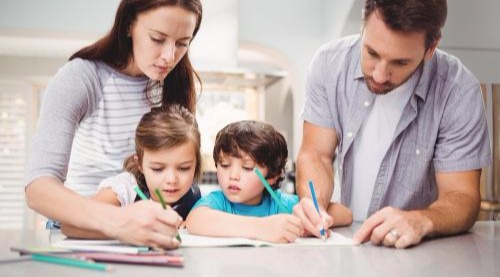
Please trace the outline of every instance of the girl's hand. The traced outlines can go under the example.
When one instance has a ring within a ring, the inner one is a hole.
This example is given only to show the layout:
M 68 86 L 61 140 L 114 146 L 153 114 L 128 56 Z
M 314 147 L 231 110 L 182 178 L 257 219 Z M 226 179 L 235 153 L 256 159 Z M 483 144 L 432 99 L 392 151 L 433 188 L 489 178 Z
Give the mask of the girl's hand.
M 277 243 L 285 243 L 294 242 L 302 234 L 303 230 L 302 224 L 300 219 L 294 215 L 282 214 L 278 214 L 272 216 L 261 218 L 260 224 L 258 224 L 256 232 L 256 239 Z

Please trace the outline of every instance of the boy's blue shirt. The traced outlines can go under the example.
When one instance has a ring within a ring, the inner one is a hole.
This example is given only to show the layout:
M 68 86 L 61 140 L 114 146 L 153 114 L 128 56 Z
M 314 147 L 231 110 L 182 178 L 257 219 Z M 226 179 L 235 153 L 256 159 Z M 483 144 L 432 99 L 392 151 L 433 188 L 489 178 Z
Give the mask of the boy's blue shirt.
M 214 191 L 198 200 L 193 209 L 193 210 L 200 206 L 204 206 L 227 213 L 245 216 L 264 217 L 281 213 L 277 204 L 270 196 L 268 193 L 263 193 L 263 197 L 261 203 L 257 205 L 248 205 L 230 202 L 224 195 L 222 191 Z M 298 196 L 294 195 L 286 194 L 276 190 L 275 193 L 286 208 L 291 211 L 293 207 L 299 202 Z

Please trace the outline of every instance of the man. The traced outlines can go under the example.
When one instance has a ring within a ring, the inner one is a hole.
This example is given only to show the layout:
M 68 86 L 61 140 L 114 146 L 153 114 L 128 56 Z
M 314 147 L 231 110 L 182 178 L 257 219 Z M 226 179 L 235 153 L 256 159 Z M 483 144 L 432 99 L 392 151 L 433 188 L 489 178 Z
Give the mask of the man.
M 491 153 L 481 92 L 478 81 L 456 58 L 437 49 L 447 14 L 447 0 L 366 0 L 363 15 L 363 26 L 361 35 L 346 38 L 327 44 L 320 49 L 312 62 L 307 80 L 304 112 L 303 139 L 297 160 L 297 193 L 303 199 L 294 211 L 303 221 L 307 230 L 319 237 L 318 226 L 330 227 L 333 221 L 325 212 L 333 191 L 333 159 L 338 164 L 342 203 L 350 207 L 355 221 L 365 221 L 354 237 L 356 244 L 370 241 L 374 244 L 402 248 L 418 244 L 423 237 L 455 234 L 469 229 L 474 223 L 480 204 L 479 188 L 481 168 L 491 164 Z M 321 219 L 310 200 L 307 182 L 310 178 L 314 181 L 322 211 Z

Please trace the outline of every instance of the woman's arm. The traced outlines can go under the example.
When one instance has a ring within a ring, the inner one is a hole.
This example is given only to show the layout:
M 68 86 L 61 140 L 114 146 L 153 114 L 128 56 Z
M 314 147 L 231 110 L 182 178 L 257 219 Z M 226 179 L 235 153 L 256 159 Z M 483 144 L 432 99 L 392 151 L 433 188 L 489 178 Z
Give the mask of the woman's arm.
M 265 217 L 256 217 L 236 215 L 216 210 L 203 206 L 191 211 L 186 221 L 186 226 L 188 231 L 193 234 L 218 237 L 241 237 L 280 243 L 292 242 L 302 234 L 302 226 L 299 218 L 292 215 L 285 214 L 281 214 Z
M 29 206 L 44 215 L 50 218 L 83 230 L 88 230 L 97 234 L 102 234 L 106 237 L 118 239 L 126 243 L 138 245 L 146 245 L 155 247 L 176 248 L 179 244 L 174 238 L 177 232 L 177 226 L 183 221 L 174 210 L 163 210 L 160 204 L 152 201 L 141 201 L 122 208 L 92 200 L 79 195 L 64 187 L 60 181 L 51 177 L 42 177 L 34 180 L 26 187 L 26 199 Z
M 99 231 L 91 230 L 84 229 L 76 227 L 68 223 L 63 222 L 61 225 L 61 230 L 63 234 L 69 237 L 77 238 L 94 239 L 104 239 L 109 238 L 103 233 Z M 111 188 L 105 188 L 98 191 L 99 192 L 89 199 L 99 202 L 119 207 L 122 206 L 118 200 L 116 195 Z

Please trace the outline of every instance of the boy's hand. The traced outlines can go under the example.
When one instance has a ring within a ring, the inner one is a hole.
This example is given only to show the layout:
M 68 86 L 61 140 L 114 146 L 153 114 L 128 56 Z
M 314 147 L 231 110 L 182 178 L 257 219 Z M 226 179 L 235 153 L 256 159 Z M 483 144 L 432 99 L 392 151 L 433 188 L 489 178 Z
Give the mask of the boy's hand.
M 333 224 L 333 218 L 320 207 L 320 216 L 313 203 L 312 199 L 308 198 L 302 198 L 298 204 L 294 206 L 293 210 L 293 214 L 300 219 L 302 224 L 304 228 L 304 233 L 300 234 L 303 236 L 308 236 L 312 235 L 321 238 L 320 230 L 324 227 L 327 237 L 329 234 L 328 230 Z
M 279 214 L 271 216 L 262 218 L 261 219 L 256 235 L 257 234 L 256 238 L 258 239 L 275 243 L 285 243 L 294 242 L 303 232 L 303 228 L 301 222 L 299 218 L 293 215 L 285 214 Z

